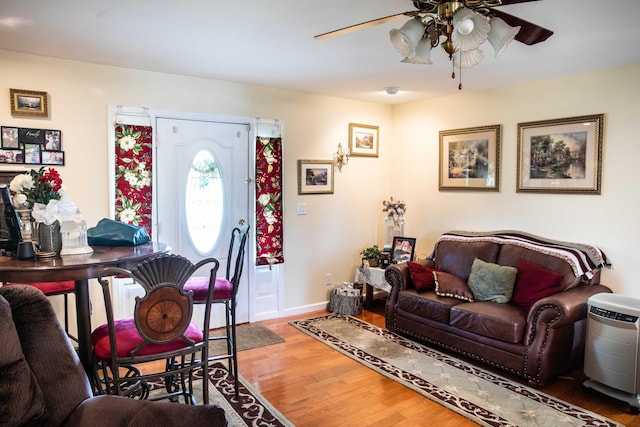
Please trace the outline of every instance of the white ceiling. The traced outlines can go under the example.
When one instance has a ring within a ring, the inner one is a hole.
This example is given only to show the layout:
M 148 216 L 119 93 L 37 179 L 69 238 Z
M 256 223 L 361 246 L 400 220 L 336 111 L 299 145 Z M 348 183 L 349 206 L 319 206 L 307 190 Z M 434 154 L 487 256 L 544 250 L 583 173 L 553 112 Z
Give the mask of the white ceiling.
M 440 47 L 430 53 L 434 65 L 404 64 L 389 42 L 388 30 L 402 26 L 403 19 L 328 39 L 316 40 L 313 36 L 354 24 L 414 9 L 410 0 L 183 0 L 0 0 L 0 49 L 109 65 L 239 82 L 299 91 L 393 104 L 458 93 L 458 81 L 451 79 L 452 65 Z M 582 71 L 640 62 L 640 0 L 541 0 L 500 7 L 503 11 L 555 31 L 547 41 L 531 47 L 515 41 L 496 59 L 489 43 L 482 45 L 486 57 L 478 66 L 462 70 L 463 91 L 470 92 Z M 397 95 L 384 94 L 383 87 L 400 87 Z

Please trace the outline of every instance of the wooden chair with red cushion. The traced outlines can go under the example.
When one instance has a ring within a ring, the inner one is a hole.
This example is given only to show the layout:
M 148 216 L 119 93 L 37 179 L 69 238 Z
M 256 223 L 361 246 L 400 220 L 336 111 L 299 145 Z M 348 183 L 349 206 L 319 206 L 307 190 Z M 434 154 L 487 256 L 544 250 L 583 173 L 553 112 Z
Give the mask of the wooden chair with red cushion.
M 15 285 L 19 284 L 32 286 L 42 291 L 44 295 L 48 297 L 62 295 L 64 299 L 64 329 L 70 339 L 77 343 L 78 339 L 69 333 L 69 303 L 68 298 L 70 294 L 75 294 L 75 281 L 58 281 L 56 282 L 44 282 L 24 283 L 6 282 L 5 286 Z
M 219 336 L 209 336 L 209 341 L 224 340 L 227 346 L 227 354 L 209 356 L 209 363 L 221 360 L 228 360 L 228 371 L 234 378 L 234 390 L 237 398 L 239 386 L 237 360 L 236 331 L 236 316 L 237 294 L 244 265 L 246 244 L 248 239 L 250 225 L 246 224 L 241 227 L 235 227 L 232 231 L 228 254 L 225 277 L 216 279 L 212 301 L 207 301 L 207 292 L 209 288 L 207 277 L 191 277 L 184 286 L 185 291 L 193 291 L 194 304 L 224 304 L 225 314 L 225 335 Z M 204 329 L 210 329 L 209 320 L 205 318 Z
M 207 258 L 195 264 L 181 256 L 173 254 L 161 254 L 150 257 L 130 271 L 120 268 L 105 268 L 98 281 L 102 285 L 107 321 L 92 332 L 91 340 L 98 367 L 98 375 L 106 393 L 151 400 L 184 398 L 185 403 L 197 404 L 193 392 L 194 371 L 202 369 L 204 379 L 208 378 L 208 330 L 203 330 L 192 320 L 193 308 L 193 293 L 183 289 L 185 283 L 201 266 L 209 269 L 208 288 L 204 299 L 211 304 L 219 261 L 213 258 Z M 144 297 L 136 297 L 134 318 L 115 319 L 112 305 L 109 276 L 117 275 L 131 278 L 145 290 Z M 149 382 L 153 379 L 164 379 L 165 393 L 150 396 Z M 203 403 L 208 404 L 208 388 L 205 380 L 203 386 Z M 205 320 L 209 322 L 210 308 L 205 311 Z M 139 367 L 146 363 L 144 371 Z M 155 361 L 160 363 L 148 364 Z

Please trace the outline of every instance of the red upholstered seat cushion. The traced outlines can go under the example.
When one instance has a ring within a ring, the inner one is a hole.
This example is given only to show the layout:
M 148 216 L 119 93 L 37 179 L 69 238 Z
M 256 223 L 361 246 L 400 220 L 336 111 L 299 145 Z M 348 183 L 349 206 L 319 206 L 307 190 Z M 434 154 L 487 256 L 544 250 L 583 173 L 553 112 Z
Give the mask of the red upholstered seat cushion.
M 129 357 L 132 351 L 144 342 L 137 329 L 133 318 L 116 320 L 115 325 L 118 354 L 119 357 Z M 111 356 L 108 325 L 104 324 L 94 330 L 91 336 L 91 342 L 97 357 L 103 360 L 109 360 Z M 137 355 L 141 356 L 143 355 L 158 354 L 179 349 L 188 345 L 182 338 L 166 344 L 147 344 Z M 196 323 L 191 322 L 184 335 L 194 341 L 199 342 L 203 342 L 203 335 L 202 331 Z
M 46 295 L 51 295 L 61 293 L 75 292 L 75 281 L 60 281 L 58 282 L 44 282 L 24 283 L 24 285 L 34 286 L 42 291 Z M 23 283 L 10 282 L 4 285 L 14 285 L 23 284 Z
M 511 302 L 527 312 L 539 299 L 558 293 L 563 279 L 563 275 L 522 259 L 517 262 L 517 275 Z
M 209 283 L 209 277 L 190 277 L 184 285 L 184 291 L 193 291 L 193 301 L 206 301 Z M 216 278 L 213 296 L 213 300 L 217 300 L 230 299 L 232 295 L 233 287 L 232 283 L 228 280 L 224 278 Z
M 423 265 L 415 262 L 407 262 L 407 266 L 409 270 L 411 278 L 416 289 L 420 291 L 432 290 L 435 286 L 435 279 L 433 273 L 434 270 Z

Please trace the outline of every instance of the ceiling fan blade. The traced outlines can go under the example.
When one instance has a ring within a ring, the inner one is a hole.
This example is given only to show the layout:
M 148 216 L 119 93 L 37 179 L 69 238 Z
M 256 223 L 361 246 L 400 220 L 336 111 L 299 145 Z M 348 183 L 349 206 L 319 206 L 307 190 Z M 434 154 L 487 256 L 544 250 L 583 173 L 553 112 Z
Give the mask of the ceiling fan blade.
M 501 0 L 501 5 L 507 5 L 520 3 L 534 1 L 540 1 L 538 0 Z
M 315 39 L 323 39 L 332 37 L 348 33 L 354 31 L 366 28 L 402 18 L 402 17 L 407 16 L 411 17 L 416 15 L 420 12 L 416 11 L 410 11 L 401 13 L 380 18 L 368 21 L 343 28 L 318 35 L 314 36 Z
M 512 26 L 520 26 L 521 29 L 514 39 L 524 44 L 531 45 L 539 43 L 549 38 L 554 33 L 552 31 L 517 17 L 492 8 L 490 13 L 504 20 L 508 24 Z

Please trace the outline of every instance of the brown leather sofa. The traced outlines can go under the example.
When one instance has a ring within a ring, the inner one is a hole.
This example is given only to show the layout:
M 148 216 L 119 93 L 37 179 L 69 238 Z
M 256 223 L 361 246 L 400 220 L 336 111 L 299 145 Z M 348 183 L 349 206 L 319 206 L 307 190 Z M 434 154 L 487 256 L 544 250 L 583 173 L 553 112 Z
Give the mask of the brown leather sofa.
M 533 385 L 541 385 L 582 362 L 584 353 L 587 306 L 587 299 L 594 294 L 612 291 L 599 283 L 601 264 L 589 272 L 581 270 L 577 278 L 575 262 L 525 239 L 524 243 L 517 240 L 495 238 L 484 235 L 471 238 L 456 236 L 438 241 L 432 255 L 426 260 L 417 261 L 420 265 L 436 270 L 435 280 L 440 273 L 443 284 L 447 273 L 460 279 L 460 287 L 468 281 L 476 258 L 497 265 L 515 267 L 529 263 L 544 269 L 546 274 L 563 276 L 556 281 L 558 286 L 552 294 L 531 302 L 530 308 L 523 308 L 512 301 L 501 303 L 493 301 L 468 301 L 461 295 L 468 291 L 438 289 L 437 279 L 433 290 L 417 290 L 407 262 L 387 267 L 385 276 L 391 287 L 386 306 L 386 328 L 400 334 L 462 354 L 526 379 Z M 520 293 L 525 292 L 524 285 L 536 286 L 536 276 L 525 283 L 523 271 L 517 270 L 515 286 Z M 410 265 L 415 270 L 418 266 Z
M 143 401 L 113 395 L 93 396 L 87 376 L 67 336 L 58 321 L 50 303 L 41 291 L 31 286 L 15 285 L 0 288 L 0 426 L 89 426 L 93 427 L 176 426 L 227 426 L 224 410 L 216 405 L 191 406 L 179 403 Z

